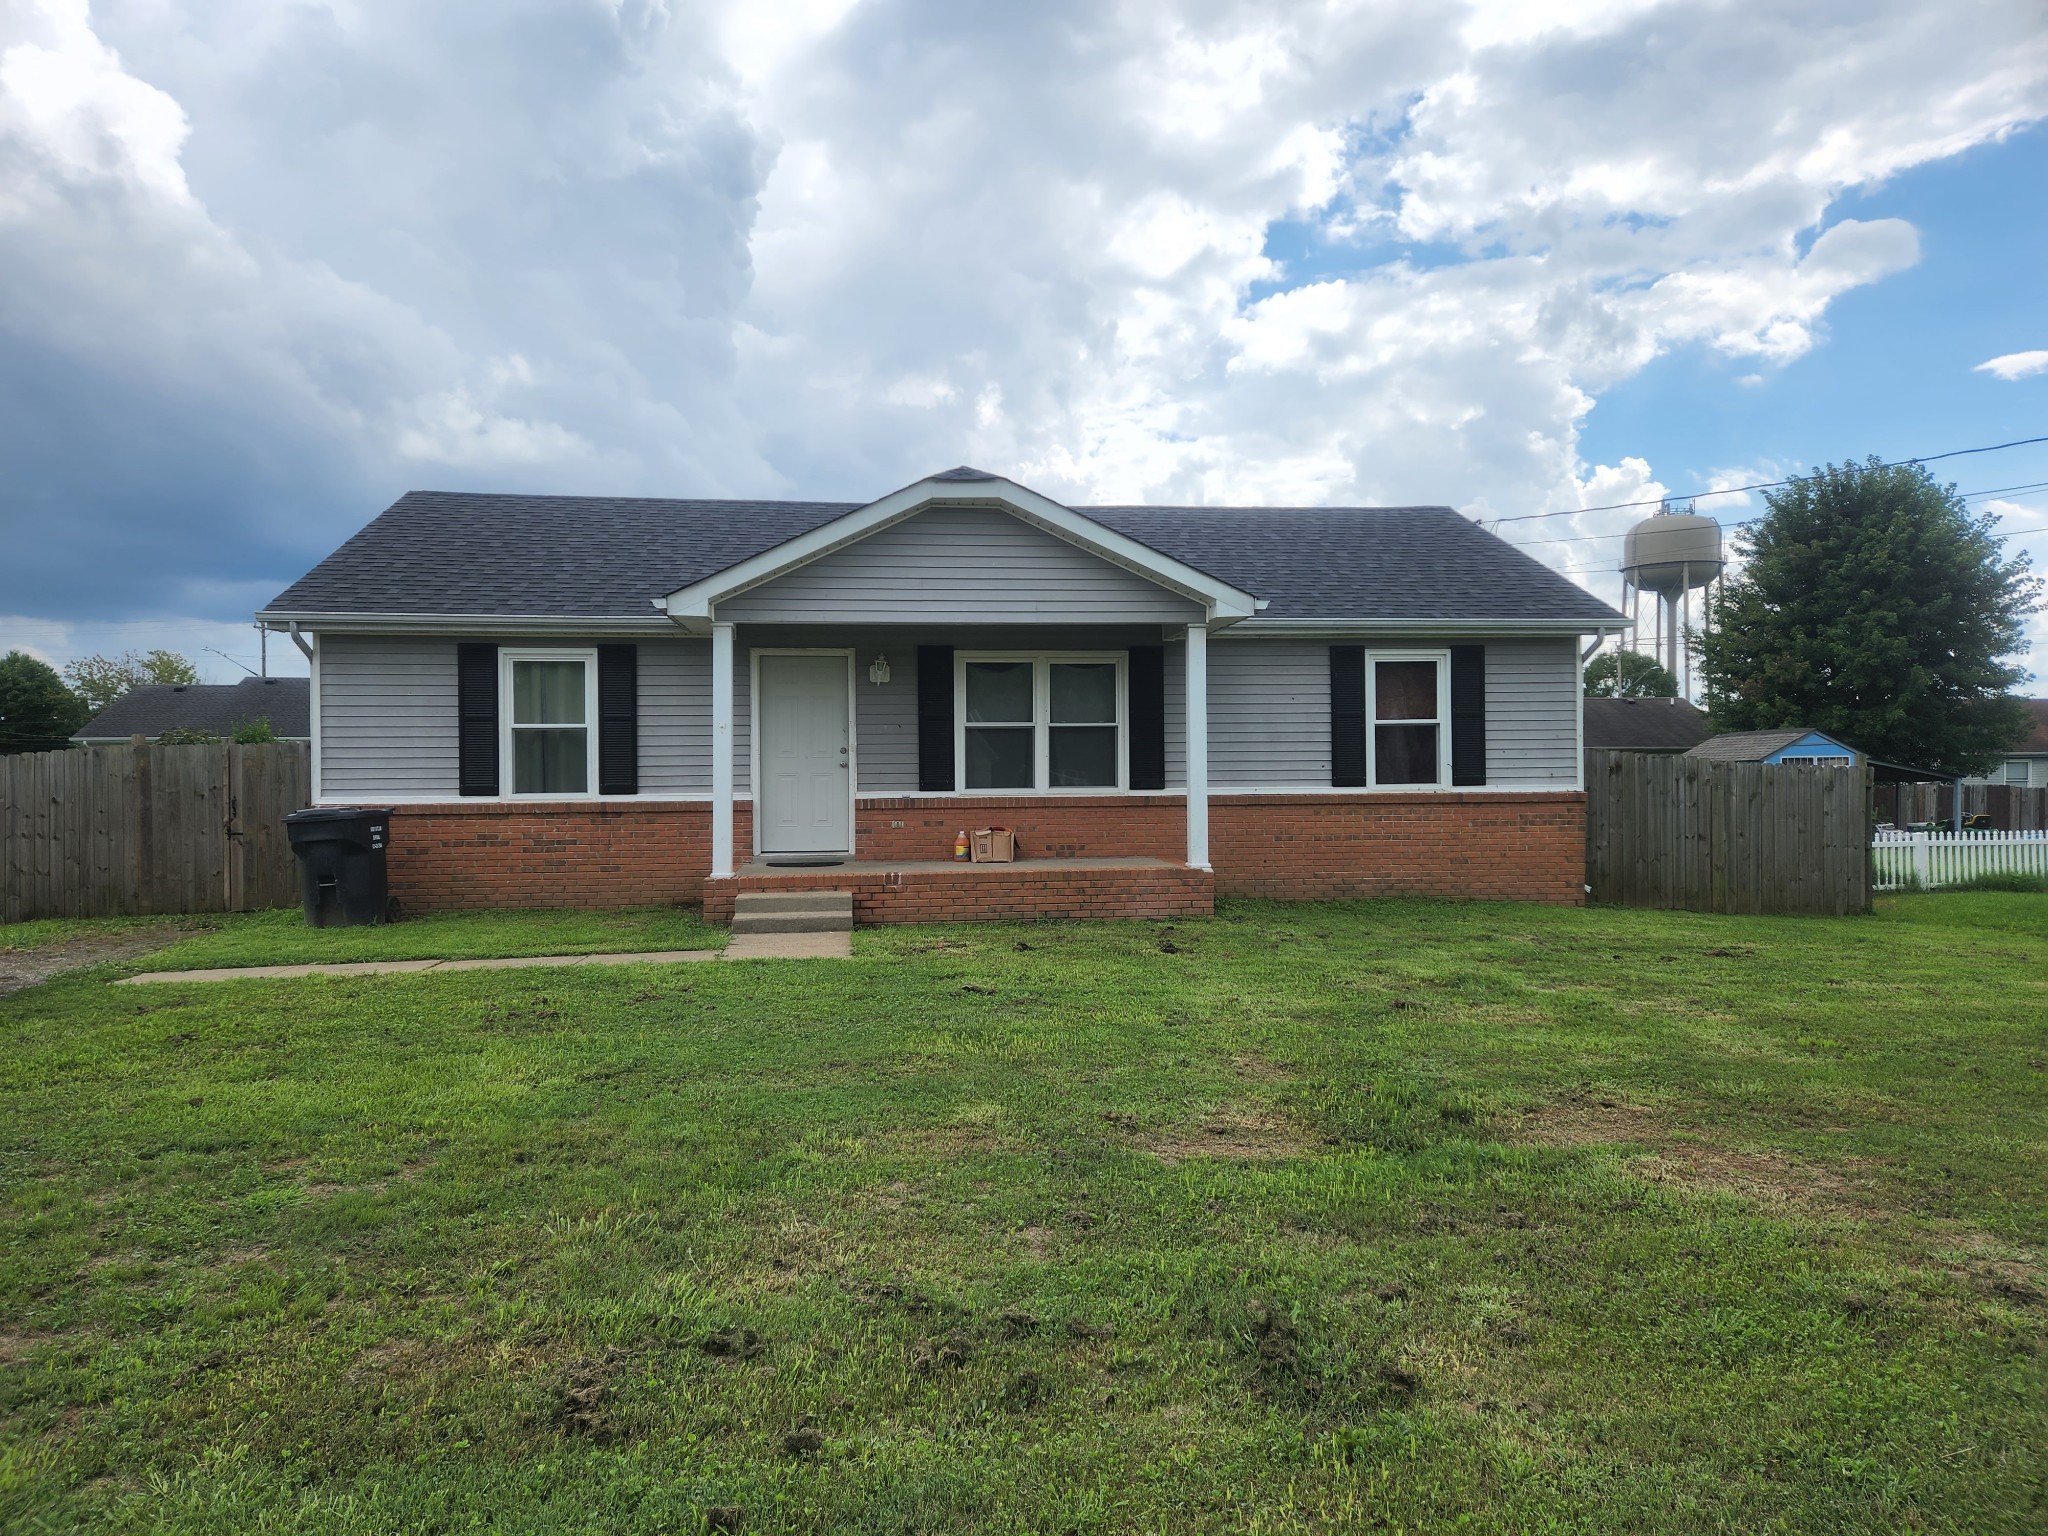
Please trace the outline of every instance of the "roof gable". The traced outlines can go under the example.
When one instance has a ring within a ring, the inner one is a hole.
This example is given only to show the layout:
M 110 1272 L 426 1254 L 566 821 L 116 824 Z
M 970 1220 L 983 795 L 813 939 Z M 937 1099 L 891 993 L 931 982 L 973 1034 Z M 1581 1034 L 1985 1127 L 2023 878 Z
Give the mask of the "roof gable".
M 915 483 L 667 595 L 662 605 L 670 618 L 688 624 L 710 621 L 718 604 L 935 508 L 993 508 L 1112 565 L 1120 566 L 1203 607 L 1211 622 L 1247 618 L 1262 606 L 1256 596 L 1088 516 L 1011 482 L 963 467 Z

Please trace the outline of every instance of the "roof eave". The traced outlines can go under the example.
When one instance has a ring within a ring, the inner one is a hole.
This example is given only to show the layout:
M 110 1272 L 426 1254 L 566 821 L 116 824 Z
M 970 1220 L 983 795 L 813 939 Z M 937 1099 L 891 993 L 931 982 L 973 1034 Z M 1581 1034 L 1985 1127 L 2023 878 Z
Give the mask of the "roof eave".
M 1619 633 L 1628 629 L 1627 620 L 1617 613 L 1611 619 L 1573 618 L 1511 618 L 1489 617 L 1451 618 L 1292 618 L 1252 617 L 1232 627 L 1233 636 L 1282 635 L 1300 638 L 1335 638 L 1388 636 L 1476 634 L 1508 638 L 1520 636 L 1548 637 Z
M 295 624 L 302 630 L 317 633 L 369 634 L 384 633 L 488 633 L 567 636 L 599 634 L 673 634 L 677 626 L 658 613 L 643 617 L 616 615 L 515 615 L 480 613 L 464 614 L 327 611 L 290 612 L 267 610 L 255 614 L 256 622 L 274 630 L 284 630 Z

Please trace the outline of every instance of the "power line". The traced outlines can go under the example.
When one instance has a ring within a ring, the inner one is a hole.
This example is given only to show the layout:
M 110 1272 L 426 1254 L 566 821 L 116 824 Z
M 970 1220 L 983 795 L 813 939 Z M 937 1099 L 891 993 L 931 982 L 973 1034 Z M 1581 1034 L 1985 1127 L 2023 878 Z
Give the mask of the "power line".
M 1630 530 L 1621 530 L 1616 532 L 1526 540 L 1503 541 L 1520 548 L 1566 543 L 1574 543 L 1625 538 Z M 2048 480 L 2031 485 L 2015 486 L 1961 494 L 1961 499 L 1968 500 L 1991 496 L 2043 490 L 2048 490 Z M 1744 526 L 1768 514 L 1756 513 L 1743 518 L 1731 519 L 1720 524 L 1724 529 Z
M 1600 506 L 1525 514 L 1484 520 L 1493 525 L 1594 512 L 1660 505 L 1673 500 L 1688 501 L 1782 487 L 1801 477 L 1795 476 L 1776 481 L 1722 488 L 1675 497 L 1668 495 L 1657 498 Z M 2048 442 L 2048 435 L 1991 445 L 1987 445 L 1893 461 L 1876 467 L 1886 468 L 1929 463 L 1960 456 L 1979 454 Z

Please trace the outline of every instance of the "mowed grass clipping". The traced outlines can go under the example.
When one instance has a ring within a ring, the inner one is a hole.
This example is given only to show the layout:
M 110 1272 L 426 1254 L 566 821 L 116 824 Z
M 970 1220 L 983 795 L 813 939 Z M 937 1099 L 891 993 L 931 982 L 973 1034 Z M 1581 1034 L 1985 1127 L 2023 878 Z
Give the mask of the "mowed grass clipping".
M 886 929 L 857 935 L 855 960 L 111 987 L 104 967 L 0 1000 L 0 1525 L 12 1531 L 1418 1531 L 2038 1531 L 2048 1525 L 2048 902 L 2031 895 L 1899 897 L 1870 918 L 1822 922 L 1477 905 L 1233 905 L 1211 923 Z M 285 958 L 288 923 L 228 920 L 202 963 Z

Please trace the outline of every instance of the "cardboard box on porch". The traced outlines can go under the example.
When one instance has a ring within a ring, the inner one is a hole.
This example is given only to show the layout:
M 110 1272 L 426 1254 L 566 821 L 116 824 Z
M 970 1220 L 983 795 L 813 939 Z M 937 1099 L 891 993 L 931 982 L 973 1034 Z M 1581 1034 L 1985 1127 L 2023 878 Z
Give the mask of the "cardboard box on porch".
M 1014 830 L 1004 827 L 975 830 L 971 835 L 971 857 L 973 862 L 1013 862 L 1016 857 Z

